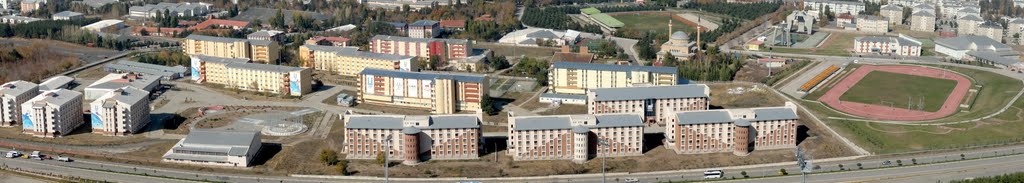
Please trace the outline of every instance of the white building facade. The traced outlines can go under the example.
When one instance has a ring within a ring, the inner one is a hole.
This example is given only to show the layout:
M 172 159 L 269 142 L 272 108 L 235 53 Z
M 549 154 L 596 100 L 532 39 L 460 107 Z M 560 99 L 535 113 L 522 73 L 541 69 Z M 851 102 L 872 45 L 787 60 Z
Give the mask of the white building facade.
M 0 127 L 11 127 L 22 123 L 22 103 L 23 103 L 36 96 L 40 93 L 39 90 L 38 85 L 30 82 L 18 80 L 6 83 L 0 85 Z
M 150 109 L 149 92 L 135 87 L 127 86 L 109 92 L 93 101 L 90 105 L 91 117 L 90 124 L 94 133 L 112 136 L 123 136 L 137 133 L 149 123 L 150 115 Z
M 58 90 L 46 91 L 22 104 L 22 124 L 23 132 L 38 137 L 57 137 L 66 135 L 84 123 L 82 109 L 83 103 L 83 98 L 81 93 L 75 91 L 64 89 L 56 89 Z

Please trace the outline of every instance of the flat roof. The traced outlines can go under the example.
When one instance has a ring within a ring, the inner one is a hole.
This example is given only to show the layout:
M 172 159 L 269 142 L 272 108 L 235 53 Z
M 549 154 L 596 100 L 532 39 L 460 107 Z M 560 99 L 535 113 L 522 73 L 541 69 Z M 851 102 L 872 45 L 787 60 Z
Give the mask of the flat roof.
M 688 85 L 656 86 L 617 88 L 604 88 L 590 89 L 587 93 L 594 93 L 595 101 L 609 101 L 632 100 L 657 99 L 691 98 L 705 98 L 709 97 L 709 89 L 707 85 L 701 84 L 690 84 Z
M 524 116 L 514 117 L 515 123 L 513 130 L 554 130 L 573 129 L 578 127 L 591 128 L 603 128 L 626 127 L 644 126 L 642 117 L 638 114 L 630 113 L 623 113 L 619 114 L 592 114 L 570 115 L 529 116 Z M 571 121 L 582 121 L 590 122 L 586 125 L 578 124 L 574 125 Z
M 625 72 L 632 71 L 642 71 L 659 73 L 672 74 L 677 74 L 678 72 L 677 68 L 673 67 L 651 66 L 629 65 L 620 65 L 604 64 L 590 63 L 568 62 L 555 62 L 551 64 L 555 68 L 564 68 L 575 69 L 592 70 L 615 71 L 621 71 Z
M 159 82 L 161 76 L 154 76 L 146 75 L 139 73 L 111 73 L 98 80 L 94 83 L 88 86 L 86 89 L 110 89 L 110 90 L 122 88 L 128 86 L 132 86 L 138 88 L 146 88 L 154 83 Z
M 111 92 L 96 100 L 96 101 L 107 100 L 111 100 L 130 104 L 134 104 L 142 100 L 148 100 L 148 95 L 149 97 L 150 92 L 135 87 L 129 86 L 119 88 Z
M 389 40 L 407 42 L 421 42 L 442 41 L 451 44 L 464 44 L 468 43 L 468 40 L 464 39 L 449 39 L 427 38 L 417 38 L 397 36 L 380 35 L 376 35 L 371 39 L 374 40 Z
M 60 75 L 46 79 L 41 83 L 39 85 L 40 90 L 48 90 L 57 89 L 66 86 L 72 82 L 76 79 L 66 76 Z
M 414 56 L 408 56 L 391 54 L 379 53 L 360 51 L 355 47 L 324 46 L 322 45 L 302 45 L 311 50 L 327 52 L 331 52 L 339 55 L 355 57 L 367 58 L 371 58 L 396 61 L 409 60 L 415 58 Z
M 440 79 L 450 79 L 462 82 L 469 82 L 480 83 L 484 82 L 486 75 L 475 74 L 459 73 L 451 73 L 447 72 L 443 73 L 437 72 L 412 72 L 406 71 L 386 70 L 371 68 L 364 68 L 360 73 L 360 75 L 364 75 L 383 76 L 400 78 L 413 79 L 427 80 Z
M 288 72 L 299 71 L 304 70 L 304 68 L 279 65 L 266 64 L 254 63 L 249 63 L 248 59 L 238 58 L 227 58 L 215 57 L 203 55 L 192 55 L 196 59 L 207 62 L 211 62 L 224 63 L 226 67 L 233 68 L 239 68 L 244 69 L 265 71 L 272 72 Z
M 13 81 L 0 85 L 0 94 L 5 94 L 15 96 L 21 95 L 30 91 L 38 91 L 38 85 L 30 82 L 19 80 L 16 81 Z
M 32 102 L 41 102 L 56 106 L 61 106 L 69 102 L 73 99 L 81 97 L 83 95 L 80 93 L 75 91 L 64 89 L 59 89 L 55 90 L 46 91 L 41 94 L 36 96 L 25 103 Z
M 410 127 L 418 129 L 453 129 L 476 128 L 480 128 L 480 120 L 479 116 L 471 114 L 455 114 L 451 115 L 365 115 L 349 115 L 347 123 L 345 127 L 351 129 L 377 129 L 404 130 Z M 404 121 L 418 121 L 425 120 L 425 126 L 404 126 Z
M 685 125 L 692 124 L 734 123 L 738 123 L 738 125 L 745 125 L 749 126 L 750 122 L 768 121 L 775 120 L 782 120 L 799 119 L 799 117 L 793 108 L 782 106 L 784 107 L 768 107 L 752 108 L 730 109 L 722 109 L 699 111 L 684 111 L 676 113 L 677 124 L 681 124 Z M 747 111 L 747 110 L 751 111 L 754 115 L 746 118 L 740 117 L 734 117 L 732 113 L 743 111 Z
M 182 146 L 189 146 L 193 145 L 200 146 L 242 146 L 246 147 L 250 146 L 253 140 L 259 135 L 258 132 L 250 131 L 219 130 L 208 129 L 192 129 L 184 139 Z

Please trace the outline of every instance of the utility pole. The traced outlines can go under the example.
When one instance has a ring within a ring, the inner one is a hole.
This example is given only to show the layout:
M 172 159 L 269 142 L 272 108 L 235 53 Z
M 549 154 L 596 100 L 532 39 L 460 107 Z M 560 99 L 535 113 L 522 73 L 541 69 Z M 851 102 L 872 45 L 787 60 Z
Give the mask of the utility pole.
M 605 165 L 607 154 L 609 151 L 609 145 L 606 139 L 601 139 L 598 141 L 598 145 L 601 146 L 605 147 L 605 151 L 603 155 L 602 156 L 602 183 L 606 183 L 606 167 Z
M 392 138 L 392 135 L 388 135 L 385 140 L 386 147 L 385 150 L 384 154 L 385 156 L 384 166 L 385 174 L 385 183 L 388 183 L 389 181 L 389 172 L 388 174 L 389 165 L 388 158 L 390 150 L 390 142 Z

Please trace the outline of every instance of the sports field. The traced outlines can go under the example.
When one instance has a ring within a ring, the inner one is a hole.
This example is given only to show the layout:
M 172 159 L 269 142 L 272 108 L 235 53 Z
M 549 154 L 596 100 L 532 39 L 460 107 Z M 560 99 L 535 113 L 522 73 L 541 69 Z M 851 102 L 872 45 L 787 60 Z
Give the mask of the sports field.
M 652 31 L 656 34 L 663 34 L 668 35 L 668 24 L 670 17 L 669 15 L 659 14 L 617 14 L 611 16 L 626 24 L 623 28 L 620 28 L 620 31 L 627 31 L 631 30 L 645 32 Z M 679 21 L 673 20 L 672 23 L 672 27 L 673 31 L 683 31 L 690 34 L 696 30 L 694 28 Z
M 855 102 L 880 105 L 906 109 L 909 104 L 911 110 L 921 110 L 920 105 L 923 101 L 923 111 L 934 112 L 940 109 L 943 104 L 956 85 L 957 81 L 937 78 L 903 74 L 881 71 L 873 71 L 868 74 L 849 90 L 840 97 L 841 101 Z

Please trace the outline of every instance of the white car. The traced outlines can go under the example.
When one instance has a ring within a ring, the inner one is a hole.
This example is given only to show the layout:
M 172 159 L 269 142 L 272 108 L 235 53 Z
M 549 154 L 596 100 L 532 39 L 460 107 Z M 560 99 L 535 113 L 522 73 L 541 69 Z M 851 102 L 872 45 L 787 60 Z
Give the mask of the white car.
M 65 162 L 72 162 L 73 160 L 68 157 L 63 156 L 59 156 L 55 159 L 58 161 Z
M 634 178 L 628 178 L 624 179 L 624 182 L 629 183 L 641 182 L 638 180 L 640 179 Z
M 718 179 L 723 177 L 724 173 L 722 170 L 708 170 L 704 172 L 704 178 L 707 179 Z
M 22 156 L 22 154 L 20 152 L 16 151 L 10 151 L 5 154 L 5 157 L 10 158 L 16 158 Z

